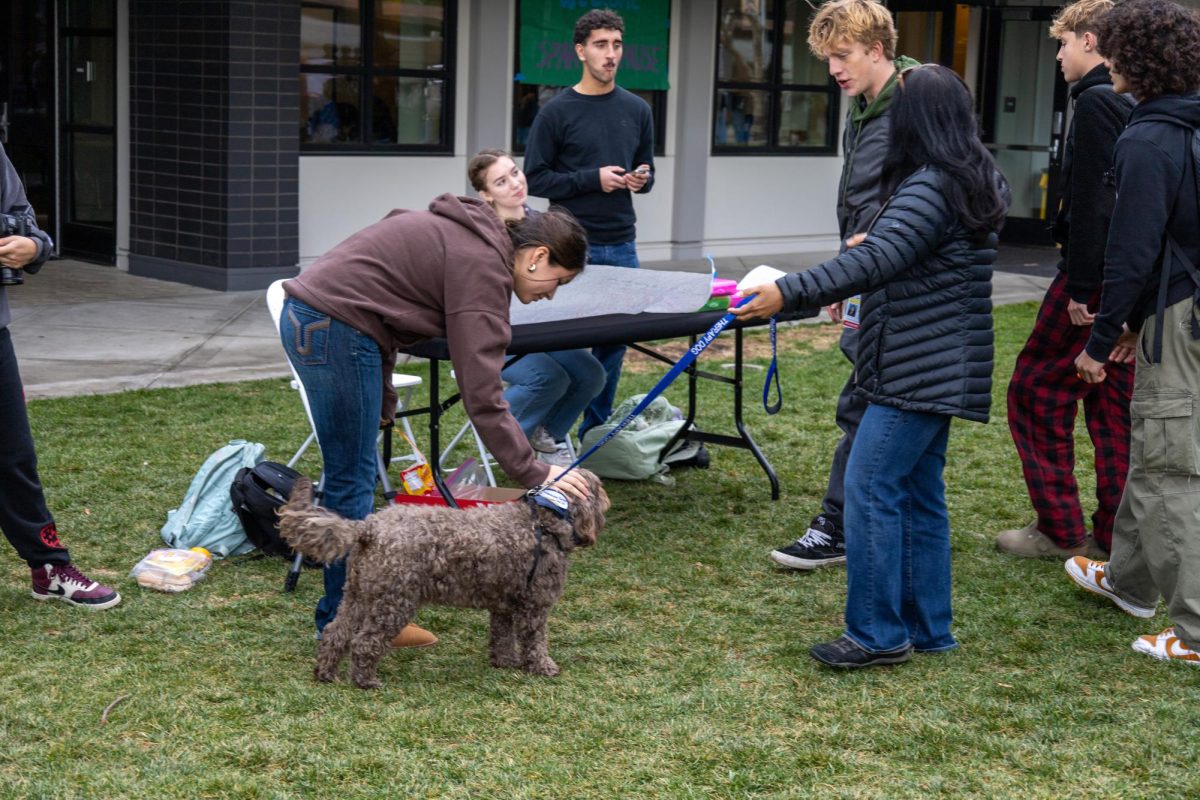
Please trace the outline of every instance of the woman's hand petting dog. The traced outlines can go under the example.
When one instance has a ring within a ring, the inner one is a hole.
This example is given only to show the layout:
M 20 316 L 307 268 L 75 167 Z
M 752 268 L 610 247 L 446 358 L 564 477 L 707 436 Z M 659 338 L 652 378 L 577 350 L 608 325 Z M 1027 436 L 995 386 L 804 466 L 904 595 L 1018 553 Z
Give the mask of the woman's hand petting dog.
M 587 481 L 576 469 L 568 472 L 566 468 L 550 465 L 546 481 L 547 485 L 560 476 L 564 476 L 554 485 L 580 500 L 585 500 L 591 497 Z

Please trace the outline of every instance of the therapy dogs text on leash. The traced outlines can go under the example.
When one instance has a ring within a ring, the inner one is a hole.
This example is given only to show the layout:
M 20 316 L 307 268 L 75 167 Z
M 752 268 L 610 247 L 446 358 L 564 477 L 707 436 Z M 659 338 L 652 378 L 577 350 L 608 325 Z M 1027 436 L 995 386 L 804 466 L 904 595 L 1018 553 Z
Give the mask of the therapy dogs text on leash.
M 328 563 L 350 555 L 346 591 L 335 620 L 324 629 L 314 676 L 320 681 L 335 681 L 340 660 L 350 650 L 352 681 L 362 689 L 381 686 L 376 674 L 377 661 L 389 650 L 391 640 L 426 603 L 486 609 L 490 612 L 490 661 L 494 667 L 519 667 L 533 674 L 556 676 L 560 669 L 549 656 L 546 628 L 549 611 L 564 591 L 571 550 L 595 544 L 610 502 L 597 477 L 582 469 L 592 495 L 584 502 L 571 497 L 568 517 L 527 499 L 460 510 L 447 507 L 394 505 L 379 511 L 360 521 L 351 521 L 313 505 L 310 480 L 298 479 L 286 506 L 280 511 L 280 534 L 289 545 L 311 559 Z

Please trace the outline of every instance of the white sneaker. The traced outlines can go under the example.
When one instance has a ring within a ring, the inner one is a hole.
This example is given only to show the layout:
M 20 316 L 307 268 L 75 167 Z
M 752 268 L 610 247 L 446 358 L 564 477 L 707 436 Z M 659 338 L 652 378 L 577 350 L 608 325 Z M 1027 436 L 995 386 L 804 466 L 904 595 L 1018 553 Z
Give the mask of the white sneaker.
M 1076 556 L 1067 560 L 1064 565 L 1066 572 L 1076 584 L 1090 592 L 1106 597 L 1127 613 L 1140 618 L 1150 618 L 1156 615 L 1156 608 L 1137 606 L 1123 599 L 1113 591 L 1106 575 L 1107 562 L 1094 561 L 1083 556 Z
M 534 450 L 540 453 L 548 453 L 552 454 L 556 452 L 556 445 L 553 439 L 542 425 L 538 425 L 529 436 L 529 441 Z
M 566 467 L 570 466 L 575 460 L 565 442 L 555 444 L 555 451 L 547 453 L 545 452 L 538 453 L 538 458 L 541 462 L 555 466 Z
M 1175 633 L 1174 627 L 1170 627 L 1157 634 L 1146 635 L 1139 637 L 1132 642 L 1132 649 L 1161 660 L 1176 660 L 1196 666 L 1200 666 L 1200 654 L 1190 649 L 1179 640 Z

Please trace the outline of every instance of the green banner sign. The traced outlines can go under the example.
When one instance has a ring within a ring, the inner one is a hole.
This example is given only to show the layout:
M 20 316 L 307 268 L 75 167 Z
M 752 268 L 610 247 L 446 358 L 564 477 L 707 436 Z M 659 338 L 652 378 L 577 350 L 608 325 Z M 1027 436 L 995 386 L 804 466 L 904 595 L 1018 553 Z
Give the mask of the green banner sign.
M 606 2 L 583 0 L 522 0 L 520 4 L 520 72 L 516 77 L 520 83 L 565 86 L 576 84 L 581 76 L 581 64 L 575 52 L 572 40 L 576 20 L 592 8 L 607 8 L 620 14 L 625 24 L 623 55 L 617 71 L 616 83 L 628 89 L 651 90 L 668 90 L 669 0 L 610 0 Z

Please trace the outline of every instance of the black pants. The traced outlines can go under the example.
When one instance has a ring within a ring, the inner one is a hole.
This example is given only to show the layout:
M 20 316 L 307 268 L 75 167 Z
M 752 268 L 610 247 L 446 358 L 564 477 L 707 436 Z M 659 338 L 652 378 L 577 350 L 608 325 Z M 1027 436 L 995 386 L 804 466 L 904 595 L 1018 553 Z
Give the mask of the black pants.
M 65 563 L 70 560 L 68 551 L 59 541 L 54 521 L 47 507 L 37 472 L 37 459 L 26 410 L 23 388 L 9 330 L 0 327 L 0 529 L 22 559 L 34 567 L 51 562 Z
M 844 529 L 844 516 L 845 494 L 844 479 L 846 466 L 856 433 L 869 403 L 853 393 L 856 386 L 855 375 L 853 370 L 838 398 L 836 413 L 836 421 L 843 434 L 834 451 L 826 493 L 822 501 L 822 514 L 840 529 Z M 858 338 L 858 329 L 843 328 L 839 346 L 845 356 L 854 364 Z

